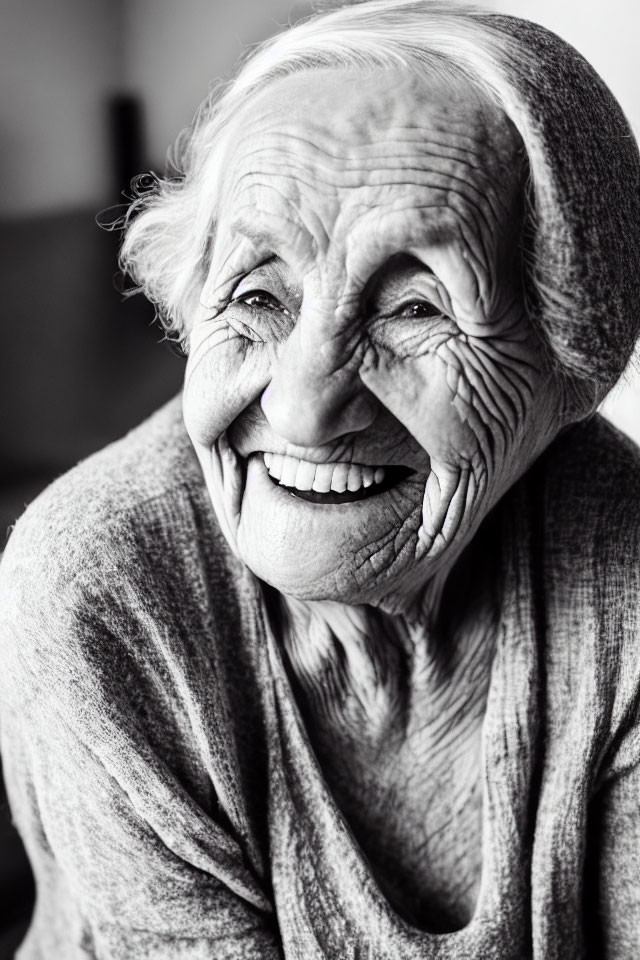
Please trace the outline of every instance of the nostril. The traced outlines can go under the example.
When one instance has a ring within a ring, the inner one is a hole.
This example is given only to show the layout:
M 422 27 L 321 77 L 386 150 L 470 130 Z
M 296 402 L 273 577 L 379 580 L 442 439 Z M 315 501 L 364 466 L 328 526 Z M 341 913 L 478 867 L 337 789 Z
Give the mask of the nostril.
M 363 391 L 345 397 L 343 391 L 332 396 L 320 392 L 316 394 L 308 393 L 304 396 L 288 395 L 274 389 L 272 382 L 263 392 L 261 403 L 264 414 L 274 432 L 292 444 L 306 446 L 321 445 L 344 435 L 362 431 L 372 424 L 377 415 L 379 403 L 373 395 Z
M 376 418 L 379 408 L 379 402 L 375 396 L 365 389 L 361 389 L 352 396 L 343 407 L 341 411 L 341 417 L 342 425 L 346 428 L 341 432 L 346 433 L 362 431 L 371 425 Z

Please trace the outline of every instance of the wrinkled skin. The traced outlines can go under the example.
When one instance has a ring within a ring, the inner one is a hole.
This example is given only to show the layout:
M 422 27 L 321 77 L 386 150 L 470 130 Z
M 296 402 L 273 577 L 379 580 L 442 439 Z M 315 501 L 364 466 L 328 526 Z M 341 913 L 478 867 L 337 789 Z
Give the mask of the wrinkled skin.
M 185 405 L 186 422 L 207 474 L 211 447 L 225 428 L 230 441 L 227 499 L 240 554 L 255 573 L 288 596 L 375 604 L 390 610 L 407 610 L 437 571 L 447 568 L 494 502 L 550 440 L 557 417 L 555 394 L 544 373 L 540 346 L 523 312 L 517 245 L 522 187 L 515 134 L 493 107 L 482 104 L 472 91 L 387 73 L 379 83 L 353 75 L 345 76 L 329 72 L 293 76 L 272 86 L 239 117 L 229 156 L 211 267 L 191 334 Z M 259 454 L 268 450 L 315 462 L 345 461 L 375 466 L 404 465 L 414 472 L 390 490 L 357 502 L 335 505 L 309 503 L 272 484 Z
M 185 391 L 185 419 L 218 511 L 225 514 L 228 535 L 251 570 L 287 597 L 323 603 L 287 602 L 294 626 L 285 635 L 286 652 L 299 686 L 303 716 L 328 783 L 386 895 L 410 920 L 435 930 L 453 930 L 467 923 L 475 908 L 482 869 L 481 736 L 495 632 L 487 605 L 464 609 L 444 666 L 432 615 L 444 580 L 493 504 L 551 440 L 561 423 L 559 396 L 523 307 L 518 243 L 522 219 L 521 167 L 517 137 L 502 115 L 468 88 L 387 72 L 375 77 L 319 70 L 276 82 L 237 117 L 228 157 L 211 266 L 191 332 Z M 340 461 L 377 467 L 403 466 L 412 472 L 390 488 L 350 503 L 313 503 L 271 482 L 262 453 L 285 454 L 318 464 Z M 221 461 L 224 495 L 219 499 Z

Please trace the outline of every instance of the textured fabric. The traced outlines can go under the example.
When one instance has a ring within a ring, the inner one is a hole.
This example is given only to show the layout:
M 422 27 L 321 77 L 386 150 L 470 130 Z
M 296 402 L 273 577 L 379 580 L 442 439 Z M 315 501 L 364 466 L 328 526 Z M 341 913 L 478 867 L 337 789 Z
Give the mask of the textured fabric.
M 637 142 L 617 101 L 589 63 L 571 46 L 540 25 L 512 17 L 490 15 L 480 18 L 496 37 L 494 55 L 501 68 L 494 84 L 499 98 L 524 141 L 531 173 L 531 199 L 535 208 L 535 226 L 525 263 L 531 278 L 528 287 L 529 309 L 557 359 L 584 385 L 597 384 L 596 395 L 600 400 L 618 378 L 639 334 L 640 268 L 640 160 Z
M 640 950 L 640 729 L 639 725 L 640 465 L 637 449 L 599 418 L 568 431 L 509 493 L 495 513 L 504 601 L 484 728 L 482 885 L 472 923 L 455 933 L 437 935 L 409 926 L 387 903 L 326 787 L 302 725 L 279 649 L 264 620 L 260 586 L 232 554 L 219 531 L 175 401 L 123 440 L 91 458 L 50 487 L 19 520 L 0 567 L 2 747 L 11 806 L 37 876 L 36 914 L 18 960 L 213 958 L 312 960 L 465 958 L 637 958 Z

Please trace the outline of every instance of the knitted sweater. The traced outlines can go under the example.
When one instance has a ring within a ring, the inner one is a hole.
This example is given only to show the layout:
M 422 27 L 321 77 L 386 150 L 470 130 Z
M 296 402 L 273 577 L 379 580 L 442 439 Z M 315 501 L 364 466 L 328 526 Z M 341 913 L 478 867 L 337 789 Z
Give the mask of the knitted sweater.
M 49 488 L 16 524 L 1 569 L 2 751 L 12 811 L 34 868 L 38 890 L 35 915 L 18 960 L 285 958 L 289 960 L 446 960 L 598 957 L 637 958 L 640 953 L 640 726 L 639 722 L 640 464 L 637 449 L 599 418 L 566 432 L 497 507 L 503 595 L 499 634 L 483 731 L 483 867 L 478 906 L 467 927 L 440 935 L 410 925 L 387 903 L 323 779 L 296 706 L 279 645 L 264 620 L 260 586 L 221 537 L 175 400 L 124 439 L 81 464 Z

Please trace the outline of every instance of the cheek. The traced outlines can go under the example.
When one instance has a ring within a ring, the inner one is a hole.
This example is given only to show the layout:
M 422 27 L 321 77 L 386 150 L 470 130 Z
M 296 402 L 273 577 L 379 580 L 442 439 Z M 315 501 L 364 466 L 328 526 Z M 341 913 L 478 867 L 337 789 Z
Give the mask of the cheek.
M 423 356 L 397 359 L 386 352 L 377 355 L 375 365 L 365 365 L 360 375 L 366 386 L 395 417 L 400 421 L 432 459 L 437 459 L 447 463 L 471 462 L 476 459 L 480 448 L 478 429 L 474 429 L 473 409 L 460 400 L 460 377 L 454 375 L 451 366 L 441 358 L 438 352 L 428 353 Z
M 422 392 L 419 397 L 419 402 L 406 414 L 412 416 L 416 429 L 420 429 L 425 439 L 426 448 L 433 458 L 446 462 L 472 461 L 476 458 L 479 448 L 479 438 L 473 427 L 468 404 L 460 402 L 460 392 L 454 388 L 455 379 L 450 368 L 437 354 L 423 363 L 418 371 Z
M 268 353 L 263 344 L 257 344 L 234 332 L 223 321 L 208 321 L 193 331 L 186 370 L 183 404 L 185 424 L 192 439 L 195 443 L 210 449 L 229 424 L 262 392 L 268 382 L 269 360 Z

